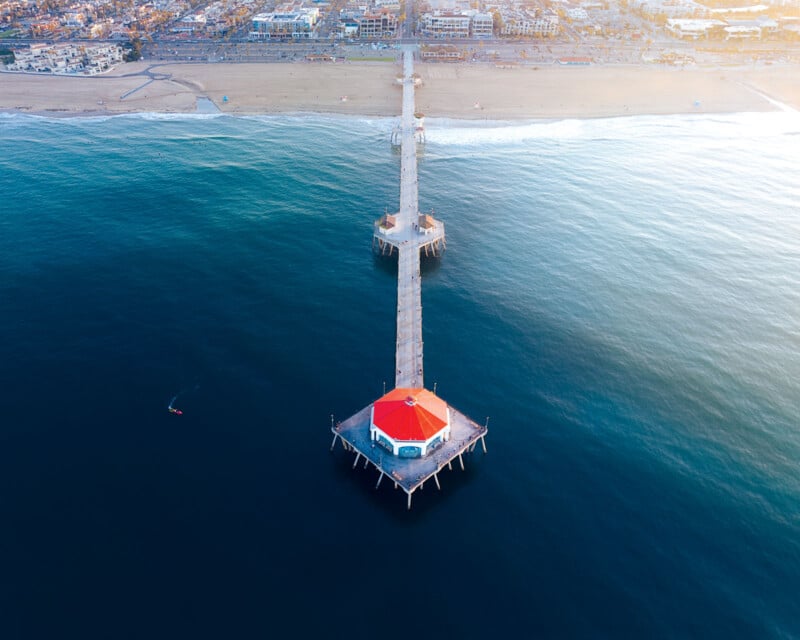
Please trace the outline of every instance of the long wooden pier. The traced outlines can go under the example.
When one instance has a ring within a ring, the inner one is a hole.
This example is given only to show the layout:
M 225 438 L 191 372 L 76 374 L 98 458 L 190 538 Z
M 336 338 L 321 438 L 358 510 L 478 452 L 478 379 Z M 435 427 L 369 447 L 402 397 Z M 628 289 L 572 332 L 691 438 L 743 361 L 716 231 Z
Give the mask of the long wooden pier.
M 420 263 L 418 233 L 411 233 L 412 238 L 399 246 L 398 263 L 397 327 L 395 387 L 423 388 L 423 355 Z M 413 76 L 413 51 L 407 48 L 404 53 L 403 104 L 401 128 L 402 141 L 401 158 L 400 205 L 397 220 L 400 227 L 414 231 L 419 217 L 417 159 L 414 126 L 415 98 L 415 88 Z
M 397 320 L 395 370 L 395 389 L 424 389 L 420 258 L 421 250 L 437 256 L 445 247 L 444 224 L 429 215 L 420 215 L 418 199 L 417 144 L 421 119 L 415 112 L 415 79 L 413 67 L 414 46 L 405 45 L 403 54 L 402 111 L 400 128 L 394 137 L 399 137 L 401 146 L 400 198 L 398 214 L 384 216 L 374 224 L 373 246 L 383 254 L 398 251 Z M 356 452 L 354 469 L 363 456 L 365 469 L 370 463 L 380 472 L 376 489 L 385 475 L 394 482 L 395 488 L 402 488 L 407 494 L 409 510 L 413 492 L 422 488 L 428 479 L 433 478 L 437 487 L 441 488 L 438 474 L 446 466 L 451 469 L 456 457 L 464 470 L 463 454 L 474 450 L 479 440 L 486 453 L 485 437 L 489 427 L 479 425 L 449 405 L 451 436 L 432 453 L 419 458 L 405 458 L 394 455 L 376 444 L 370 437 L 370 427 L 373 404 L 371 404 L 346 420 L 331 426 L 334 435 L 331 450 L 340 439 L 346 451 Z

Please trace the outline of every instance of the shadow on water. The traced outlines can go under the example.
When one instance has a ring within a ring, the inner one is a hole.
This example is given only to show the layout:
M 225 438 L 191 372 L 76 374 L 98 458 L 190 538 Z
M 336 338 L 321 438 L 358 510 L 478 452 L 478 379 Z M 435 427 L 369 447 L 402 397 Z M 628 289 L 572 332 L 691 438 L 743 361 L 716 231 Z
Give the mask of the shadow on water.
M 395 278 L 397 277 L 397 266 L 398 260 L 396 251 L 390 255 L 388 254 L 381 255 L 381 254 L 373 250 L 373 264 L 379 272 L 389 275 Z
M 439 475 L 441 490 L 437 489 L 435 483 L 432 479 L 425 483 L 424 488 L 414 491 L 412 501 L 412 509 L 408 511 L 406 494 L 399 488 L 395 489 L 390 477 L 384 477 L 379 488 L 374 487 L 380 474 L 371 464 L 364 470 L 363 457 L 353 469 L 354 454 L 342 450 L 339 444 L 331 454 L 331 469 L 337 480 L 346 483 L 352 489 L 353 495 L 349 497 L 355 501 L 364 496 L 371 505 L 392 519 L 395 523 L 412 524 L 423 522 L 432 513 L 441 509 L 463 491 L 479 480 L 484 454 L 475 451 L 464 455 L 465 470 L 461 470 L 456 459 L 451 470 L 444 468 Z
M 390 255 L 388 254 L 382 255 L 374 250 L 373 255 L 373 263 L 377 270 L 393 277 L 397 277 L 397 252 L 395 251 Z M 441 266 L 442 256 L 437 256 L 427 255 L 421 252 L 420 259 L 420 271 L 423 276 L 432 275 L 438 272 Z
M 433 275 L 438 272 L 441 267 L 442 257 L 438 256 L 426 255 L 423 252 L 420 257 L 420 268 L 422 276 Z

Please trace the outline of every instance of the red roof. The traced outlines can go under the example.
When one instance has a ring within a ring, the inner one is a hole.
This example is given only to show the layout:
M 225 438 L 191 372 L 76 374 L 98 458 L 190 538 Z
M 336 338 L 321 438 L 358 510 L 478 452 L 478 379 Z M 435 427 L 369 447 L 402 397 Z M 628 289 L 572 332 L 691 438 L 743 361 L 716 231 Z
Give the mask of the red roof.
M 403 441 L 425 441 L 443 429 L 448 423 L 447 405 L 444 401 L 430 391 L 422 389 L 396 388 L 375 402 L 373 412 L 373 424 L 393 439 Z

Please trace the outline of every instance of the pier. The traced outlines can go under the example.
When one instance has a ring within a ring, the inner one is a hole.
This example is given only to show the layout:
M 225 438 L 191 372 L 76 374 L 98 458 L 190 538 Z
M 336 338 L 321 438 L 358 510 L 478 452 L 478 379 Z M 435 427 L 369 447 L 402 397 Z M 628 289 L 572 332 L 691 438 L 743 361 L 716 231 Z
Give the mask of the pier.
M 423 392 L 447 418 L 441 437 L 436 436 L 421 444 L 419 457 L 411 457 L 392 452 L 386 447 L 393 442 L 377 427 L 374 415 L 376 404 L 386 400 L 390 393 L 344 421 L 330 425 L 334 435 L 331 451 L 339 440 L 346 451 L 355 453 L 354 468 L 363 460 L 365 469 L 371 464 L 379 473 L 376 486 L 386 477 L 407 494 L 407 505 L 410 510 L 412 494 L 431 479 L 440 490 L 439 474 L 445 466 L 452 470 L 455 459 L 464 470 L 464 454 L 474 451 L 479 441 L 486 454 L 485 438 L 489 425 L 479 425 L 449 405 L 442 409 L 445 403 L 434 394 L 424 391 L 424 379 L 420 264 L 421 254 L 439 256 L 445 248 L 444 223 L 427 214 L 420 213 L 418 199 L 417 142 L 424 139 L 423 117 L 415 111 L 415 87 L 418 81 L 413 70 L 415 46 L 406 45 L 403 52 L 402 99 L 402 113 L 400 126 L 393 134 L 393 143 L 401 142 L 400 207 L 395 215 L 387 213 L 373 224 L 373 249 L 384 255 L 397 253 L 398 266 L 396 351 L 395 358 L 395 391 L 408 394 L 404 401 L 412 411 L 416 411 L 417 397 Z M 414 450 L 415 446 L 406 446 L 400 450 Z

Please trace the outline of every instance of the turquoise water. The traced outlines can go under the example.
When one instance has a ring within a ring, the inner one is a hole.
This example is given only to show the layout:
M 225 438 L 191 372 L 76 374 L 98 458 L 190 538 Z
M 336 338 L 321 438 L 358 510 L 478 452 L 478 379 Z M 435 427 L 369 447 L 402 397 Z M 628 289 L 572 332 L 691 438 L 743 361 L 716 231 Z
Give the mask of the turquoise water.
M 370 252 L 371 221 L 399 201 L 399 158 L 387 143 L 394 121 L 324 117 L 146 116 L 57 120 L 0 115 L 0 476 L 4 564 L 0 586 L 1 637 L 244 637 L 289 633 L 355 637 L 489 637 L 800 637 L 800 208 L 800 115 L 780 113 L 719 116 L 645 117 L 507 125 L 431 121 L 420 167 L 420 203 L 447 224 L 448 249 L 442 261 L 425 264 L 423 291 L 426 382 L 477 422 L 490 415 L 489 453 L 442 477 L 443 491 L 416 493 L 412 513 L 388 482 L 375 492 L 375 471 L 351 470 L 347 456 L 328 453 L 330 416 L 342 419 L 372 401 L 393 378 L 395 272 Z M 165 411 L 174 395 L 182 417 Z

